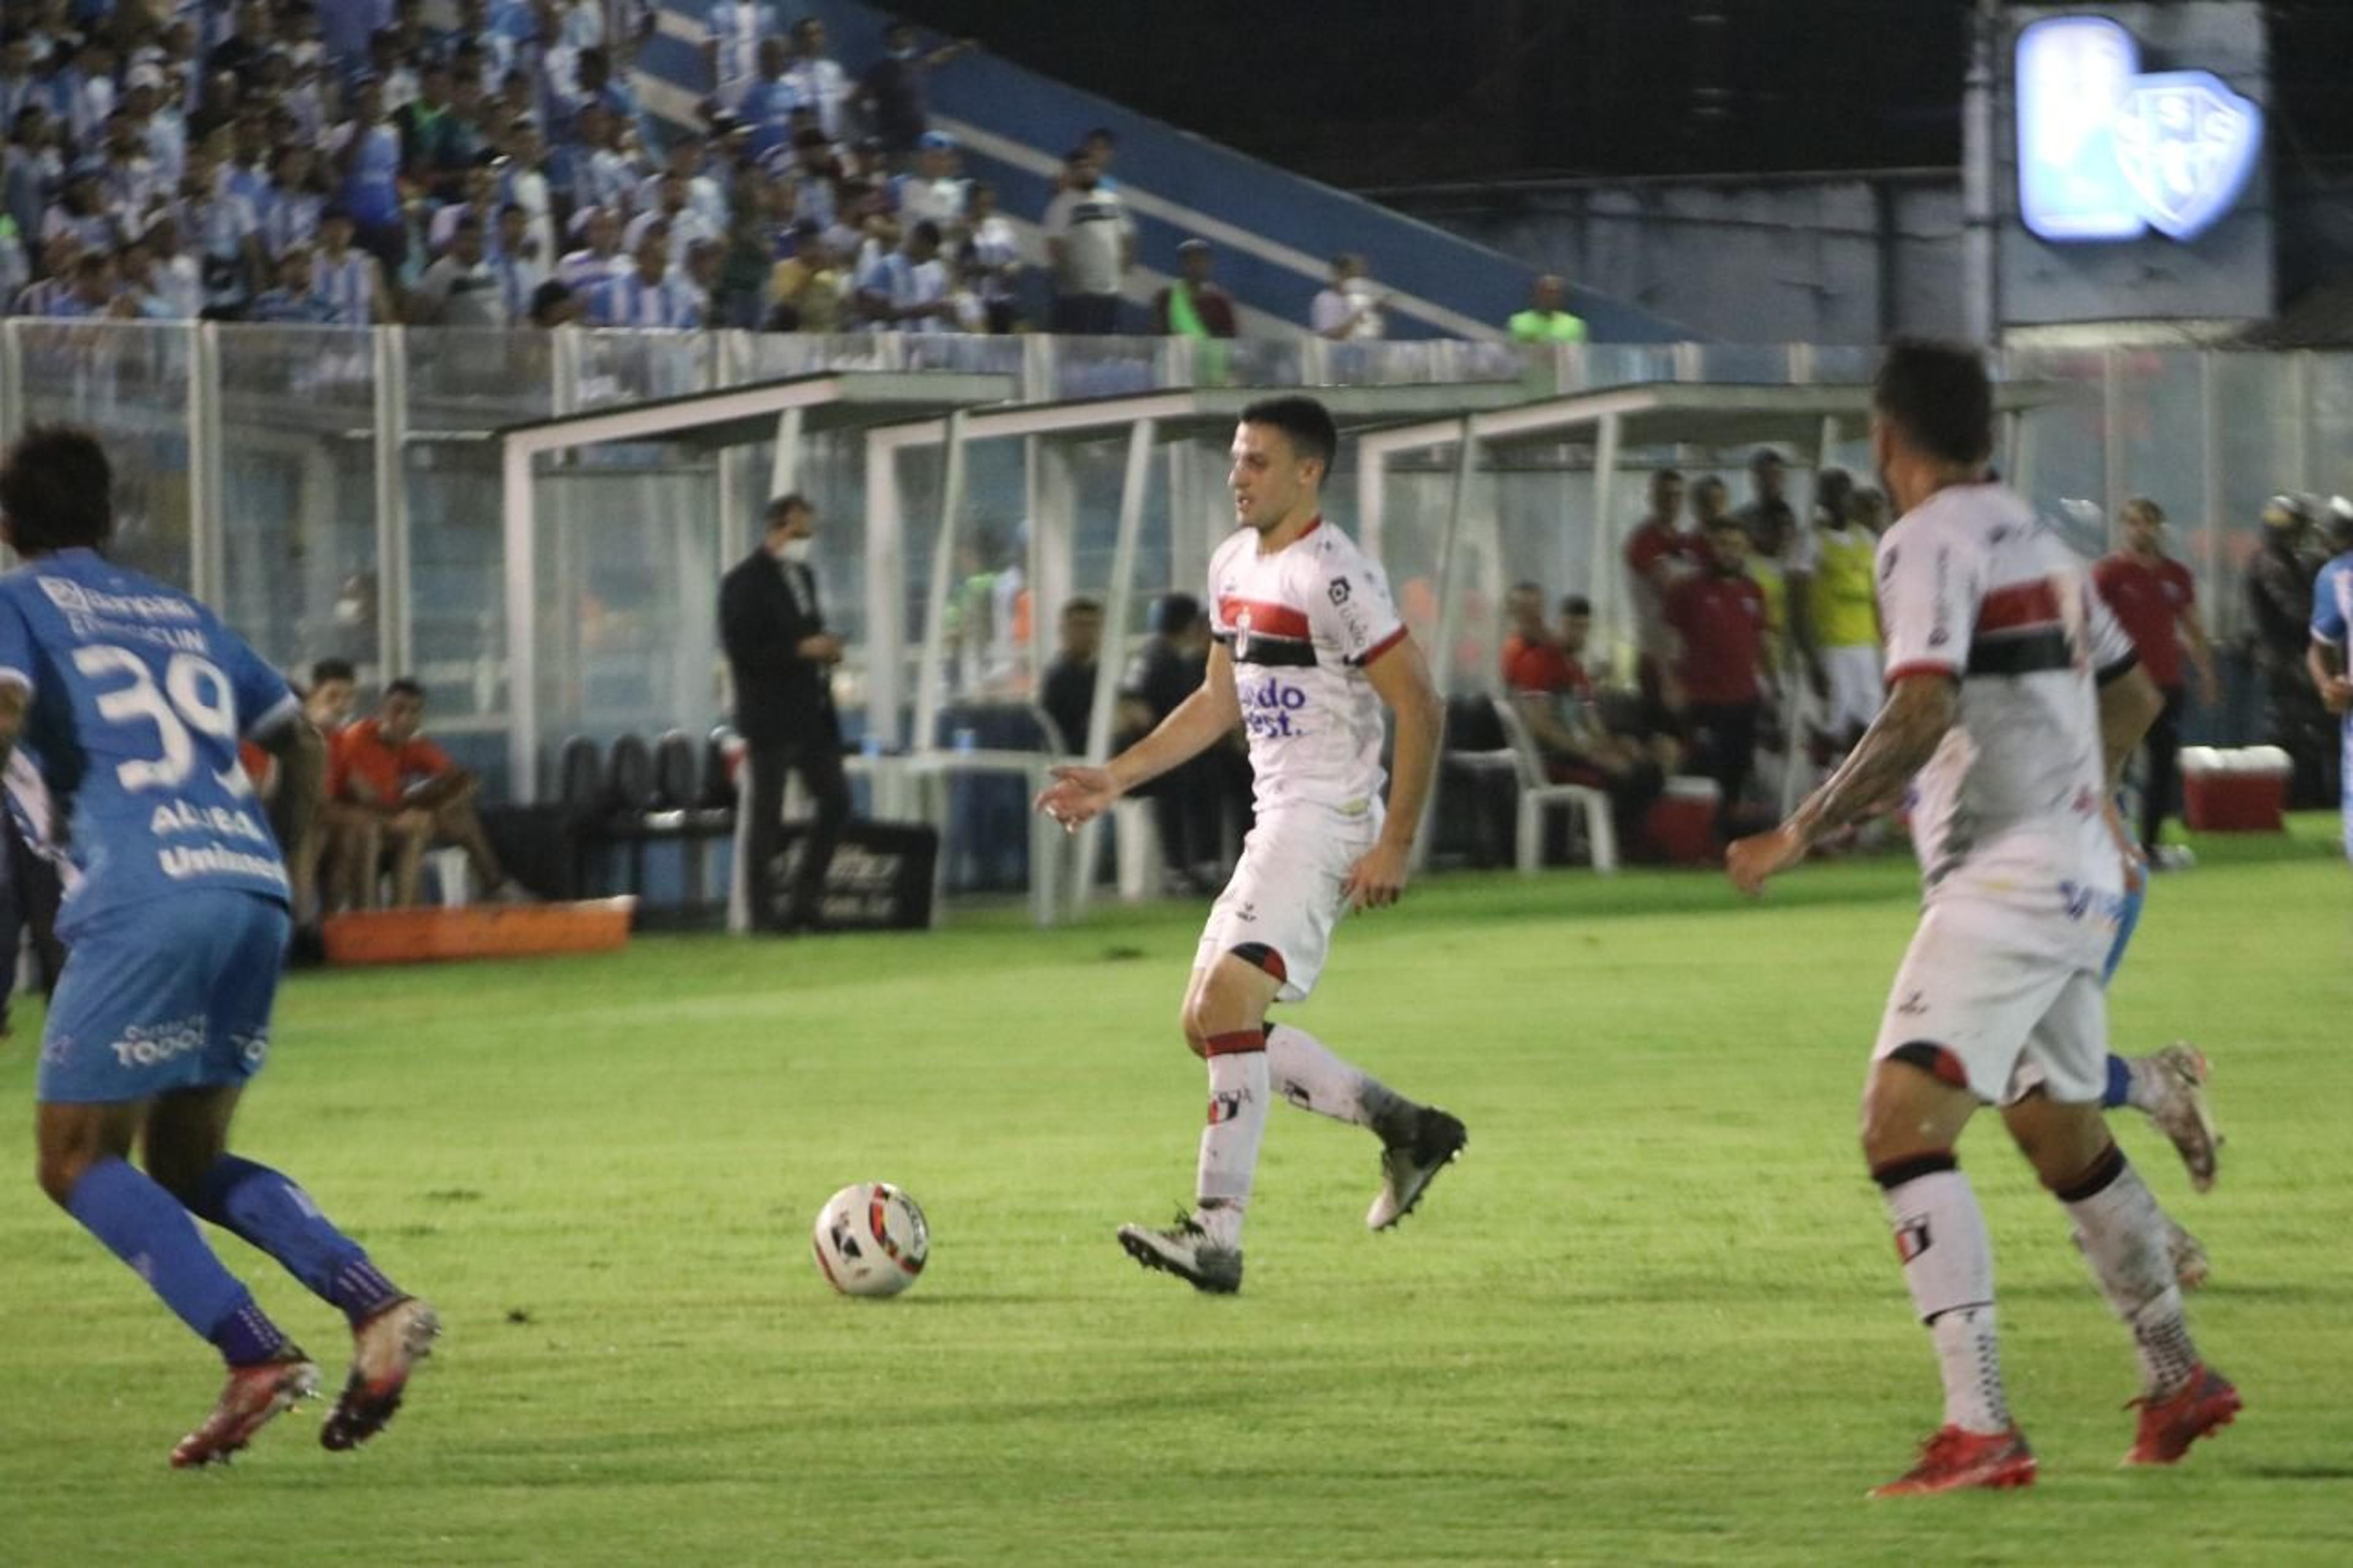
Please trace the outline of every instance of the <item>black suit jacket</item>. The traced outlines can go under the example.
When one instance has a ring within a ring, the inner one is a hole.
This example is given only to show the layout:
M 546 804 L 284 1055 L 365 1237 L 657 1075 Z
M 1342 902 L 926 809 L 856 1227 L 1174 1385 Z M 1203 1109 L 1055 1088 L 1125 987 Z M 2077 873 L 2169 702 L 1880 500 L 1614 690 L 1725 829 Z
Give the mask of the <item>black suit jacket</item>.
M 722 583 L 719 609 L 722 643 L 733 671 L 736 729 L 748 742 L 839 748 L 839 731 L 830 690 L 828 667 L 803 658 L 797 650 L 801 640 L 826 630 L 814 576 L 806 566 L 782 564 L 764 547 L 729 571 Z M 786 581 L 792 573 L 801 592 Z

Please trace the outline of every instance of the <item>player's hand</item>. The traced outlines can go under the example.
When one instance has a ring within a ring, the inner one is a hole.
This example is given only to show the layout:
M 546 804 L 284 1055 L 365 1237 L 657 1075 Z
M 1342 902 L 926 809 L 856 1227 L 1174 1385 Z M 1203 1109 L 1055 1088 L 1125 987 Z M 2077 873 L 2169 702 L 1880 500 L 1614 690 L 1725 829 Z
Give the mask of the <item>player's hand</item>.
M 801 657 L 812 662 L 827 664 L 838 663 L 842 658 L 844 646 L 840 638 L 829 633 L 818 633 L 803 638 L 796 647 Z
M 1401 897 L 1409 877 L 1409 857 L 1406 849 L 1378 843 L 1351 867 L 1343 886 L 1343 895 L 1351 910 L 1368 910 L 1383 908 L 1396 903 Z
M 2103 818 L 2120 857 L 2125 889 L 2127 894 L 2139 893 L 2145 889 L 2147 877 L 2147 858 L 2141 847 L 2118 811 L 2111 797 L 2103 804 Z
M 1786 824 L 1767 833 L 1747 837 L 1734 842 L 1726 851 L 1726 869 L 1736 890 L 1751 898 L 1761 896 L 1770 878 L 1802 862 L 1810 846 L 1808 840 L 1794 828 Z
M 2341 716 L 2353 707 L 2353 677 L 2335 675 L 2322 687 L 2320 694 L 2328 712 Z
M 2202 706 L 2208 709 L 2220 709 L 2221 702 L 2221 691 L 2219 680 L 2211 670 L 2200 677 L 2200 701 Z
M 1050 769 L 1054 782 L 1038 795 L 1033 806 L 1071 831 L 1105 811 L 1124 793 L 1106 767 L 1071 765 Z

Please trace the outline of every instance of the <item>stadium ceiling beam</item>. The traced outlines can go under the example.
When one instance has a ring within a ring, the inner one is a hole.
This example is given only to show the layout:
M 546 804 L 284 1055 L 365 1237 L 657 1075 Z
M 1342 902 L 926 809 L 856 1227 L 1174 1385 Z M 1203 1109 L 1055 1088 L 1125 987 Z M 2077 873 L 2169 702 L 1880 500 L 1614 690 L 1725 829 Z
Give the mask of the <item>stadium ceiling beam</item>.
M 1094 437 L 1149 418 L 1164 439 L 1219 433 L 1235 424 L 1245 406 L 1266 397 L 1291 395 L 1312 395 L 1323 403 L 1344 432 L 1355 434 L 1440 416 L 1455 419 L 1469 411 L 1503 409 L 1525 395 L 1525 387 L 1512 381 L 1362 386 L 1192 388 L 995 408 L 973 413 L 963 422 L 965 440 L 1062 436 L 1076 438 Z M 880 426 L 871 432 L 870 440 L 887 449 L 941 444 L 946 439 L 945 420 L 933 417 L 904 424 Z
M 502 426 L 491 433 L 501 449 L 510 714 L 509 746 L 512 789 L 523 801 L 537 799 L 540 735 L 538 662 L 539 594 L 534 462 L 543 456 L 609 442 L 670 442 L 713 449 L 774 438 L 796 414 L 802 435 L 857 429 L 1008 401 L 1018 390 L 1012 376 L 959 373 L 847 371 L 800 376 L 572 414 Z

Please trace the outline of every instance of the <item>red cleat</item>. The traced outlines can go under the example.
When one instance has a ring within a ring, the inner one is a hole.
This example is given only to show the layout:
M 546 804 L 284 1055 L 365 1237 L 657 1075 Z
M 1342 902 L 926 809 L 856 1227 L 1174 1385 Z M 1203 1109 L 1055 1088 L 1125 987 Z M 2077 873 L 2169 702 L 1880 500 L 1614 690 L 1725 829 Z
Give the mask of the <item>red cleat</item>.
M 2014 1426 L 2003 1433 L 1976 1434 L 1955 1426 L 1945 1426 L 1924 1443 L 1920 1461 L 1904 1476 L 1873 1489 L 1871 1498 L 1930 1495 L 1971 1488 L 2003 1489 L 2026 1487 L 2034 1481 L 2038 1465 L 2022 1434 Z
M 415 1298 L 404 1298 L 362 1324 L 354 1332 L 354 1355 L 346 1385 L 321 1431 L 322 1447 L 337 1453 L 356 1447 L 381 1431 L 400 1407 L 406 1385 L 417 1363 L 427 1356 L 441 1327 L 433 1308 Z
M 174 1468 L 185 1468 L 227 1462 L 231 1456 L 244 1448 L 263 1425 L 319 1390 L 320 1370 L 299 1352 L 290 1352 L 290 1359 L 231 1369 L 222 1395 L 210 1415 L 175 1446 L 169 1459 Z
M 2127 1405 L 2140 1407 L 2138 1433 L 2134 1446 L 2122 1463 L 2127 1466 L 2171 1465 L 2181 1458 L 2195 1441 L 2231 1423 L 2243 1405 L 2233 1384 L 2201 1363 L 2179 1393 L 2160 1402 L 2144 1396 Z

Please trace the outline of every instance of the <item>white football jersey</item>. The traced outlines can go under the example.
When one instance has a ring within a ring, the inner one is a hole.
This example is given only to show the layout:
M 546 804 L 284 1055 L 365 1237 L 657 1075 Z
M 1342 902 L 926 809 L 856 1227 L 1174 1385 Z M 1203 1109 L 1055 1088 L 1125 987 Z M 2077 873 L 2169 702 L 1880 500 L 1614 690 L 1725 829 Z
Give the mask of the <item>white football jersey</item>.
M 2121 862 L 2101 813 L 2105 780 L 2098 709 L 2097 686 L 2129 670 L 2137 658 L 2131 643 L 2094 590 L 2084 564 L 2044 529 L 2022 500 L 1995 484 L 1942 489 L 1890 529 L 1876 548 L 1878 587 L 1889 683 L 1922 670 L 1949 673 L 1961 683 L 1958 721 L 1915 781 L 1910 803 L 1912 833 L 1929 893 L 1948 886 L 1998 897 L 2112 894 L 2121 889 Z
M 1240 529 L 1215 552 L 1208 579 L 1212 635 L 1231 652 L 1261 812 L 1293 805 L 1314 805 L 1353 815 L 1369 810 L 1379 801 L 1384 777 L 1380 760 L 1385 730 L 1383 705 L 1363 668 L 1406 637 L 1382 571 L 1335 527 L 1319 521 L 1301 539 L 1271 555 L 1261 555 L 1256 532 Z

